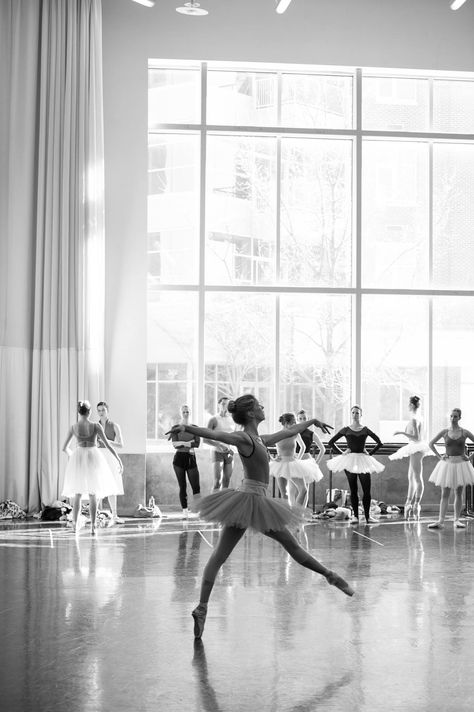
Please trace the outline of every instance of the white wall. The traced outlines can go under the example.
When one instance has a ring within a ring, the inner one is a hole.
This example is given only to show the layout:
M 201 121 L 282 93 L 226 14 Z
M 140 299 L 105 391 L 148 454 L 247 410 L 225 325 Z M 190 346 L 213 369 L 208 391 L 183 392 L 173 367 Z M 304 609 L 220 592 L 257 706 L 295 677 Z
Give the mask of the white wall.
M 107 373 L 105 398 L 110 401 L 113 417 L 121 423 L 126 439 L 126 451 L 136 453 L 145 452 L 146 411 L 145 355 L 146 351 L 146 240 L 147 142 L 147 58 L 165 58 L 222 60 L 474 71 L 474 0 L 456 12 L 449 10 L 449 0 L 294 0 L 284 15 L 274 13 L 274 0 L 200 0 L 210 14 L 205 17 L 182 16 L 175 12 L 179 0 L 157 0 L 154 8 L 148 9 L 129 0 L 102 0 L 103 9 L 104 93 L 106 167 L 107 321 L 106 333 Z

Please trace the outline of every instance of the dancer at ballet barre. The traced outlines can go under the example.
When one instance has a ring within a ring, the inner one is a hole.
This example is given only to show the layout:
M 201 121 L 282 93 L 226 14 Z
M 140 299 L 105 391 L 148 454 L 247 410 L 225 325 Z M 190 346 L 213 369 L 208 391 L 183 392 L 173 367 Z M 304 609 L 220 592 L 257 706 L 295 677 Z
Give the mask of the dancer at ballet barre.
M 399 448 L 396 452 L 389 456 L 389 460 L 394 461 L 409 457 L 408 474 L 408 488 L 404 510 L 404 516 L 407 520 L 412 518 L 419 519 L 421 512 L 421 501 L 424 490 L 423 471 L 423 458 L 431 452 L 428 443 L 422 439 L 422 422 L 418 415 L 418 410 L 420 406 L 420 397 L 414 395 L 410 397 L 408 408 L 410 417 L 404 431 L 396 431 L 393 435 L 404 435 L 409 441 L 409 443 Z
M 468 430 L 462 428 L 458 425 L 462 414 L 460 408 L 454 408 L 450 415 L 450 427 L 442 430 L 430 441 L 429 446 L 439 460 L 428 480 L 441 488 L 441 495 L 438 521 L 428 524 L 429 529 L 443 529 L 451 491 L 455 492 L 454 505 L 454 528 L 463 529 L 467 526 L 460 519 L 462 507 L 462 497 L 464 486 L 474 484 L 474 469 L 466 453 L 465 444 L 467 439 L 474 441 L 474 435 Z M 443 438 L 445 445 L 445 456 L 440 455 L 435 446 Z
M 363 496 L 362 501 L 364 513 L 367 524 L 375 523 L 378 521 L 370 516 L 371 492 L 371 473 L 381 473 L 386 467 L 372 456 L 382 445 L 380 438 L 373 432 L 361 424 L 362 408 L 358 405 L 354 405 L 351 410 L 352 420 L 350 426 L 344 427 L 329 440 L 327 447 L 334 449 L 340 454 L 327 462 L 327 467 L 333 472 L 345 472 L 349 484 L 353 516 L 350 523 L 359 524 L 358 478 L 362 487 Z M 344 436 L 349 448 L 344 452 L 339 449 L 335 443 Z M 370 454 L 366 451 L 365 446 L 368 436 L 376 443 Z

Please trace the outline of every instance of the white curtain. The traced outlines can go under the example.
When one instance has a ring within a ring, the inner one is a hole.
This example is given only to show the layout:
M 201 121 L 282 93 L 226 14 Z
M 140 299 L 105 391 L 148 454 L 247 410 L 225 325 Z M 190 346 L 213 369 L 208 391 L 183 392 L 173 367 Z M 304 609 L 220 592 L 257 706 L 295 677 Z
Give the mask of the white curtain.
M 11 498 L 32 512 L 60 497 L 65 459 L 60 449 L 70 424 L 76 420 L 76 400 L 88 397 L 94 404 L 103 392 L 104 249 L 103 200 L 103 138 L 100 0 L 10 0 L 1 4 L 2 84 L 1 135 L 1 174 L 0 333 L 0 499 Z

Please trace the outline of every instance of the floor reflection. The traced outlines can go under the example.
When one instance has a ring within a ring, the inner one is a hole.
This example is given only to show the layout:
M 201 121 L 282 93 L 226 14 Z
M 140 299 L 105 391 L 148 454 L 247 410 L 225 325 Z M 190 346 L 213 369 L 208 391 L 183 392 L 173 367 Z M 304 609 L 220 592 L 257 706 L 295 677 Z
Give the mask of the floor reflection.
M 94 539 L 86 530 L 77 538 L 64 528 L 33 523 L 0 525 L 0 609 L 2 637 L 0 676 L 3 709 L 24 712 L 63 709 L 73 712 L 188 710 L 192 712 L 307 712 L 319 710 L 370 712 L 382 704 L 394 710 L 470 710 L 471 642 L 474 632 L 474 520 L 468 520 L 466 530 L 427 531 L 426 522 L 392 521 L 368 528 L 323 521 L 304 527 L 309 550 L 327 565 L 341 572 L 356 588 L 356 596 L 350 600 L 319 577 L 297 565 L 277 543 L 259 535 L 245 535 L 221 571 L 212 594 L 203 642 L 193 644 L 191 611 L 198 598 L 201 573 L 219 533 L 216 528 L 175 520 L 168 522 L 127 522 L 126 526 L 101 529 Z

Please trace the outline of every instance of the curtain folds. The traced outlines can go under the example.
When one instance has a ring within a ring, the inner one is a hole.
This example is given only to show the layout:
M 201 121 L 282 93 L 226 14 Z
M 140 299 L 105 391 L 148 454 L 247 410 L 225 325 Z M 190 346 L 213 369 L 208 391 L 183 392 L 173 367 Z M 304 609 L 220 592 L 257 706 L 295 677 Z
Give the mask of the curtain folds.
M 31 281 L 24 299 L 28 306 L 20 317 L 25 322 L 19 344 L 15 343 L 9 325 L 18 313 L 13 304 L 4 309 L 5 337 L 2 341 L 4 359 L 0 363 L 0 387 L 10 405 L 21 378 L 30 385 L 23 401 L 23 416 L 27 427 L 10 438 L 7 457 L 1 464 L 6 473 L 0 498 L 11 497 L 32 511 L 59 498 L 65 461 L 61 446 L 70 424 L 76 420 L 76 401 L 88 397 L 94 404 L 103 392 L 104 249 L 103 138 L 101 44 L 101 0 L 11 0 L 10 6 L 11 57 L 19 57 L 19 62 L 10 61 L 11 108 L 8 134 L 12 146 L 19 146 L 22 139 L 14 117 L 22 114 L 22 102 L 29 101 L 35 109 L 24 120 L 32 145 L 28 147 L 27 175 L 21 175 L 28 215 L 28 227 L 23 230 L 22 238 L 28 257 L 26 267 Z M 11 241 L 8 248 L 9 258 L 15 259 L 15 211 L 10 208 L 6 229 Z M 13 346 L 25 352 L 22 362 L 5 369 L 4 360 L 10 361 Z M 31 85 L 29 96 L 12 96 L 25 77 Z M 22 173 L 16 164 L 18 155 L 11 148 L 9 184 L 14 173 Z M 19 47 L 27 27 L 30 40 L 29 46 Z M 8 420 L 10 413 L 2 411 L 0 427 Z M 12 199 L 16 210 L 20 199 L 17 194 Z

